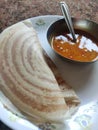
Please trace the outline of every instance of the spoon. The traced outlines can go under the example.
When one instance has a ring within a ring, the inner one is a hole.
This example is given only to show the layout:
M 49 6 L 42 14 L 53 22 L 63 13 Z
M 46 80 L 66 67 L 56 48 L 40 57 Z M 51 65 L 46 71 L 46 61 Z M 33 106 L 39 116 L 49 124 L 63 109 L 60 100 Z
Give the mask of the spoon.
M 71 17 L 67 4 L 64 2 L 60 2 L 61 10 L 63 14 L 65 20 L 69 30 L 72 36 L 74 42 L 76 42 L 76 38 L 75 33 L 74 31 L 72 22 Z

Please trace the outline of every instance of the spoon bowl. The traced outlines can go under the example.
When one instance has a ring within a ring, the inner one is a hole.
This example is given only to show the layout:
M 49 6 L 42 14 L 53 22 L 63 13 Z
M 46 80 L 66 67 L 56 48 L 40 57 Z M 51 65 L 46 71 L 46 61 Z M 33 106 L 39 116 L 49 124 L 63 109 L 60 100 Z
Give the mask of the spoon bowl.
M 72 22 L 73 24 L 74 30 L 80 30 L 90 35 L 90 37 L 94 37 L 92 38 L 96 39 L 97 43 L 96 43 L 98 47 L 98 24 L 92 21 L 84 19 L 76 18 L 72 18 Z M 64 33 L 69 33 L 69 30 L 67 24 L 66 25 L 65 20 L 64 18 L 59 20 L 58 20 L 50 25 L 47 31 L 47 39 L 50 45 L 51 46 L 53 45 L 51 45 L 53 37 L 58 36 L 56 35 L 60 35 Z M 69 58 L 63 57 L 63 56 L 59 54 L 59 55 L 65 59 L 70 60 L 68 61 L 73 61 L 79 63 L 90 63 L 94 62 L 98 60 L 98 56 L 96 57 L 97 58 L 91 61 L 81 61 L 73 60 Z M 57 54 L 58 54 L 58 53 L 54 50 Z

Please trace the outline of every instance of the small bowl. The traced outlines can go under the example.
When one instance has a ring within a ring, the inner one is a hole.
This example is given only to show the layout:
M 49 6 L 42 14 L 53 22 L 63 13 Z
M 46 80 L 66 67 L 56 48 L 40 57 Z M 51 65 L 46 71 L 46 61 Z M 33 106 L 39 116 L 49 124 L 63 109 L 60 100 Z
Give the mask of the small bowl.
M 72 21 L 74 29 L 80 30 L 88 34 L 95 39 L 96 39 L 98 45 L 98 24 L 92 21 L 83 19 L 76 18 L 72 18 Z M 68 28 L 64 19 L 59 19 L 61 20 L 58 20 L 50 25 L 47 31 L 47 39 L 51 47 L 52 38 L 63 33 L 69 32 Z M 79 61 L 63 57 L 63 56 L 59 54 L 59 55 L 65 59 L 69 60 L 70 61 L 78 62 L 83 63 L 90 63 L 94 62 L 98 60 L 98 57 L 95 59 L 91 61 Z M 58 54 L 54 49 L 53 50 Z

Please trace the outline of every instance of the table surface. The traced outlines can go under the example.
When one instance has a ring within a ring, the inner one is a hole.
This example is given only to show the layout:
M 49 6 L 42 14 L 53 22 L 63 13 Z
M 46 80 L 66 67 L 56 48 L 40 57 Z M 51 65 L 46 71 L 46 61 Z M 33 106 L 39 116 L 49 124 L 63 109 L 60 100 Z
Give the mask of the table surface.
M 63 0 L 0 0 L 0 32 L 6 28 L 7 27 L 22 20 L 36 16 L 45 15 L 62 15 L 59 5 L 59 2 Z M 80 18 L 92 20 L 98 23 L 98 0 L 73 0 L 75 1 L 70 0 L 66 0 L 67 5 L 68 4 L 70 11 L 71 15 L 74 17 L 80 17 Z M 12 130 L 6 126 L 1 122 L 0 123 L 0 130 Z

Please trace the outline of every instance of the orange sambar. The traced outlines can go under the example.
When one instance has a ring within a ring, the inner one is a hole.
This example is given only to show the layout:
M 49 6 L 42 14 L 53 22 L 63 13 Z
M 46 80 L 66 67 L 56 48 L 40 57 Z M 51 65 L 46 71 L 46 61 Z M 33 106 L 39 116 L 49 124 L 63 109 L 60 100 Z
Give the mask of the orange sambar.
M 79 61 L 84 62 L 93 61 L 98 55 L 98 43 L 97 43 L 93 40 L 83 35 L 78 34 L 74 34 L 76 35 L 76 42 L 73 42 L 72 37 L 71 39 L 71 34 L 67 34 L 65 35 L 61 35 L 55 36 L 52 40 L 52 48 L 59 54 L 66 58 Z

